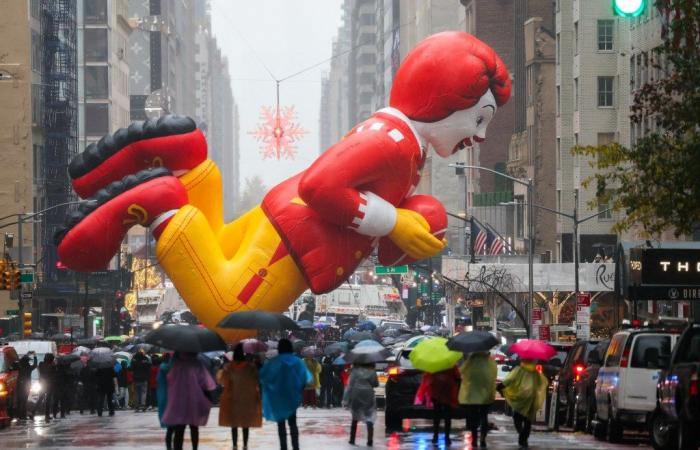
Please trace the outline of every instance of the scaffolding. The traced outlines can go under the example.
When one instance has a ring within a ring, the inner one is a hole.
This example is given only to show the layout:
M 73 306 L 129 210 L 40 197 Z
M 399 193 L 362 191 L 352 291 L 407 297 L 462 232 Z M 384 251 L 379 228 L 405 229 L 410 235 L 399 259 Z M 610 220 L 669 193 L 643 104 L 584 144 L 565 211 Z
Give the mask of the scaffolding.
M 74 200 L 67 169 L 70 161 L 77 153 L 78 115 L 77 81 L 78 77 L 77 50 L 77 0 L 41 0 L 41 42 L 43 53 L 42 64 L 43 110 L 41 126 L 44 134 L 43 152 L 40 156 L 41 177 L 37 187 L 38 205 L 43 209 Z M 42 265 L 44 281 L 55 280 L 57 253 L 53 240 L 54 233 L 62 226 L 66 211 L 62 208 L 56 208 L 47 212 L 44 218 L 41 236 L 43 252 Z

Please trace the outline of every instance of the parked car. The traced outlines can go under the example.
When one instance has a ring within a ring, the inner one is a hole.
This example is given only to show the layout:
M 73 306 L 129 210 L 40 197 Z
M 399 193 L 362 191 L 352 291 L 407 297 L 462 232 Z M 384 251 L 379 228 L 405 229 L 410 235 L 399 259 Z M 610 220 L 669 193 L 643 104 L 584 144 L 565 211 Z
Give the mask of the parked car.
M 15 350 L 12 346 L 0 344 L 0 424 L 9 425 L 13 413 L 12 409 L 15 403 L 15 396 L 17 384 L 18 372 L 18 365 L 19 359 Z
M 555 407 L 552 412 L 555 416 L 555 428 L 560 425 L 564 425 L 570 427 L 574 427 L 574 415 L 576 399 L 575 384 L 581 377 L 585 371 L 587 358 L 590 353 L 598 344 L 598 340 L 581 340 L 574 344 L 564 360 L 562 365 L 557 374 L 556 382 L 553 386 L 553 394 L 556 398 Z
M 375 369 L 377 374 L 378 382 L 378 386 L 374 388 L 377 405 L 380 409 L 385 406 L 385 388 L 388 377 L 387 370 L 388 372 L 389 362 L 385 361 L 386 362 L 381 362 L 375 363 Z
M 694 323 L 688 327 L 680 337 L 672 355 L 662 353 L 658 356 L 659 360 L 659 365 L 665 368 L 660 377 L 657 386 L 657 405 L 651 420 L 650 431 L 652 444 L 655 449 L 696 449 L 700 443 L 700 323 Z
M 579 366 L 575 366 L 575 381 L 574 386 L 575 400 L 574 404 L 572 425 L 575 431 L 583 430 L 587 432 L 591 432 L 596 410 L 595 393 L 595 383 L 601 366 L 608 347 L 610 343 L 610 339 L 606 339 L 598 343 L 588 354 L 585 358 L 585 364 L 582 371 Z
M 612 338 L 602 366 L 599 371 L 595 386 L 596 412 L 596 420 L 593 429 L 596 438 L 616 442 L 622 439 L 624 429 L 644 429 L 650 421 L 651 413 L 656 409 L 656 386 L 659 379 L 660 367 L 658 357 L 662 354 L 670 354 L 679 334 L 678 330 L 654 329 L 641 329 L 637 328 L 617 332 Z

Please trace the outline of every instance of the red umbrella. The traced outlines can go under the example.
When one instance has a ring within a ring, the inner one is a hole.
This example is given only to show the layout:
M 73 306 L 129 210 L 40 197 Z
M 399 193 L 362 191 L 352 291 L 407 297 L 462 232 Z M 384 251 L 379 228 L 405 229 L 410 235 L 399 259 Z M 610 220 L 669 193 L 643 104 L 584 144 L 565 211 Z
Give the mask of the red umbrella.
M 509 348 L 510 352 L 518 354 L 520 359 L 535 360 L 548 360 L 556 354 L 556 350 L 551 346 L 545 342 L 540 340 L 524 339 L 514 344 Z

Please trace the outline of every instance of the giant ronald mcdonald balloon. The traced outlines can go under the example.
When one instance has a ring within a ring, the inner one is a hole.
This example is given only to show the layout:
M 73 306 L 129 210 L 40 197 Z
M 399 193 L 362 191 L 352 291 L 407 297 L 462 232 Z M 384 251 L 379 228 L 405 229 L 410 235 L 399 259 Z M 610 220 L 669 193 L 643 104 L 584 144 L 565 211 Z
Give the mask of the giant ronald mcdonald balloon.
M 436 254 L 445 246 L 442 239 L 447 223 L 445 210 L 434 197 L 413 194 L 420 178 L 429 143 L 442 158 L 485 138 L 486 130 L 498 107 L 508 100 L 511 88 L 509 73 L 498 55 L 487 45 L 465 32 L 443 32 L 424 39 L 405 59 L 395 77 L 388 107 L 377 111 L 319 157 L 309 168 L 272 188 L 260 204 L 231 223 L 223 223 L 221 175 L 216 165 L 208 158 L 205 138 L 192 119 L 172 115 L 133 124 L 91 145 L 71 162 L 69 170 L 75 192 L 90 200 L 67 218 L 65 228 L 55 235 L 61 262 L 75 270 L 86 271 L 103 269 L 119 248 L 127 229 L 137 224 L 149 227 L 157 241 L 157 259 L 195 315 L 211 329 L 229 312 L 254 309 L 283 311 L 308 287 L 316 294 L 330 291 L 341 285 L 376 247 L 381 264 L 402 264 Z M 216 329 L 231 341 L 242 335 L 232 330 Z

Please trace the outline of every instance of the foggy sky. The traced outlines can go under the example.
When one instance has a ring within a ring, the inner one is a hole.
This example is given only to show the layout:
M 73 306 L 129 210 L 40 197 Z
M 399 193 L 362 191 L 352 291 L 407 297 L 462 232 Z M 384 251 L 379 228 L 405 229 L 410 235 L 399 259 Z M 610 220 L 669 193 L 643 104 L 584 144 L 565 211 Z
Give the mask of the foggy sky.
M 258 144 L 248 132 L 254 130 L 258 122 L 261 107 L 275 105 L 275 83 L 262 64 L 266 64 L 276 79 L 281 79 L 331 57 L 332 43 L 341 22 L 341 0 L 212 0 L 211 8 L 213 32 L 224 55 L 228 57 L 234 97 L 238 107 L 240 118 L 240 180 L 242 187 L 245 178 L 259 173 L 268 188 L 307 167 L 319 153 L 319 111 L 322 74 L 328 71 L 329 62 L 280 84 L 280 105 L 285 106 L 294 105 L 298 114 L 298 120 L 309 133 L 299 142 L 296 160 L 262 160 Z

